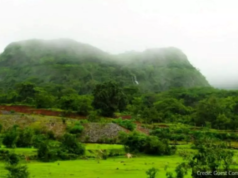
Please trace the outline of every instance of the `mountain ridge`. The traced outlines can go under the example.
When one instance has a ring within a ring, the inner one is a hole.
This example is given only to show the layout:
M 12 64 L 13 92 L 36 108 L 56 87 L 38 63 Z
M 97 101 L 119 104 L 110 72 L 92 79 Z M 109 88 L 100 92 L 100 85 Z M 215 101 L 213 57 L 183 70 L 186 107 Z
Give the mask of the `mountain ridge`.
M 46 40 L 42 40 L 34 39 L 15 42 L 9 44 L 0 56 L 0 82 L 5 88 L 16 83 L 30 80 L 38 85 L 51 84 L 58 84 L 73 88 L 82 94 L 91 92 L 94 86 L 98 83 L 110 80 L 118 81 L 123 86 L 129 86 L 138 85 L 144 92 L 157 92 L 178 87 L 193 87 L 210 86 L 206 79 L 189 61 L 184 53 L 180 49 L 173 47 L 148 49 L 142 52 L 125 53 L 113 55 L 88 44 L 78 42 L 74 40 L 62 38 L 64 39 Z M 36 78 L 35 82 L 32 78 Z

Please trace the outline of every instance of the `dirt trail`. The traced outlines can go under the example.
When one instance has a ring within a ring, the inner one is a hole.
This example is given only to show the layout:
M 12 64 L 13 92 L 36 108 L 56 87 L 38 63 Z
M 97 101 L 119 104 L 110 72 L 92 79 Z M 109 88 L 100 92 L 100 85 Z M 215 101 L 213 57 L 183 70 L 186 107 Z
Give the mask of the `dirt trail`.
M 80 114 L 70 113 L 65 113 L 61 111 L 55 111 L 44 109 L 37 109 L 32 107 L 26 106 L 11 105 L 11 106 L 0 105 L 0 110 L 5 111 L 14 111 L 19 113 L 32 114 L 42 115 L 51 116 L 56 116 L 60 117 L 63 116 L 71 118 L 84 119 L 86 119 L 86 116 L 78 115 Z M 117 118 L 121 117 L 123 119 L 129 119 L 132 117 L 128 115 L 125 116 L 117 116 Z

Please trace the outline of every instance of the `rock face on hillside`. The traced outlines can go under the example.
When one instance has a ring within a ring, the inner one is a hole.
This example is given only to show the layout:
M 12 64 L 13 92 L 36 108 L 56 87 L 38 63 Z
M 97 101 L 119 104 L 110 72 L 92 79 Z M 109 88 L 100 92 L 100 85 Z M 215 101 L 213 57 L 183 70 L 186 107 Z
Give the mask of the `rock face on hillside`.
M 105 124 L 97 123 L 89 123 L 84 125 L 84 130 L 81 137 L 82 141 L 84 141 L 92 143 L 96 143 L 101 141 L 106 138 L 107 139 L 112 139 L 117 138 L 120 132 L 127 132 L 127 130 L 123 128 L 116 124 L 112 123 Z
M 143 52 L 131 52 L 118 55 L 111 55 L 99 49 L 92 46 L 67 39 L 61 39 L 57 40 L 32 40 L 16 42 L 12 43 L 6 47 L 4 51 L 0 56 L 0 86 L 4 89 L 14 86 L 17 82 L 30 81 L 40 86 L 45 85 L 50 85 L 54 84 L 69 87 L 75 89 L 79 94 L 89 94 L 97 83 L 107 81 L 112 79 L 117 81 L 123 86 L 137 86 L 146 92 L 158 92 L 178 87 L 197 87 L 210 86 L 205 78 L 195 67 L 191 65 L 186 56 L 181 50 L 172 47 L 168 48 L 150 49 Z

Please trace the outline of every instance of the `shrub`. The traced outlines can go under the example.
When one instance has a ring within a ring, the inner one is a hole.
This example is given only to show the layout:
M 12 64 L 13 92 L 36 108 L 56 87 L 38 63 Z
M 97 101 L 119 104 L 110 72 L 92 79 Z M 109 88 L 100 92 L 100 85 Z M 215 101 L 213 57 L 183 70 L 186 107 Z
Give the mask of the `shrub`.
M 47 131 L 46 136 L 47 134 L 47 138 L 51 140 L 55 140 L 55 136 L 53 131 L 51 130 L 49 131 Z
M 19 159 L 18 155 L 14 154 L 15 153 L 10 153 L 9 155 L 9 152 L 6 156 L 6 160 L 7 164 L 5 168 L 9 173 L 8 172 L 7 178 L 27 178 L 29 177 L 29 173 L 27 169 L 27 166 L 25 165 L 19 165 L 19 163 L 20 159 Z
M 7 150 L 0 150 L 0 160 L 5 160 L 6 161 L 9 154 L 9 151 Z
M 5 160 L 6 162 L 12 165 L 17 165 L 18 164 L 20 160 L 18 155 L 14 153 L 9 153 L 9 151 L 6 155 Z
M 157 136 L 159 138 L 170 139 L 171 135 L 171 132 L 169 128 L 159 128 L 152 130 L 150 134 L 151 135 Z
M 28 169 L 26 165 L 8 165 L 4 168 L 9 171 L 9 175 L 8 173 L 7 178 L 29 178 L 29 173 L 27 169 Z
M 68 152 L 68 153 L 72 153 L 78 155 L 84 155 L 85 151 L 85 149 L 84 145 L 79 142 L 74 135 L 66 133 L 63 137 L 61 146 L 63 149 L 64 150 Z
M 39 148 L 40 144 L 45 141 L 47 140 L 47 139 L 46 135 L 42 134 L 37 134 L 39 135 L 34 135 L 32 141 L 32 145 L 37 148 Z
M 113 123 L 115 123 L 129 130 L 133 131 L 135 129 L 136 125 L 134 122 L 134 120 L 124 120 L 120 118 L 121 119 L 117 119 L 113 120 Z
M 146 141 L 146 135 L 135 132 L 134 132 L 130 134 L 122 134 L 121 133 L 120 138 L 122 142 L 125 146 L 126 151 L 135 152 L 142 152 L 144 151 L 143 146 L 145 145 Z
M 0 134 L 3 128 L 3 126 L 1 124 L 0 122 Z
M 57 147 L 55 147 L 55 148 L 48 144 L 50 143 L 48 141 L 44 141 L 40 143 L 39 146 L 37 154 L 38 159 L 42 161 L 47 162 L 57 160 L 58 156 L 57 158 L 58 154 L 57 155 L 58 151 Z
M 87 117 L 87 119 L 91 122 L 98 122 L 100 120 L 100 116 L 98 115 L 100 115 L 98 111 L 90 111 Z
M 160 140 L 155 136 L 147 136 L 147 135 L 135 132 L 128 134 L 124 134 L 120 135 L 120 138 L 123 144 L 125 145 L 126 151 L 135 152 L 140 152 L 153 155 L 169 155 L 174 153 L 175 151 L 175 147 L 171 147 L 169 146 L 169 142 L 166 140 Z
M 89 113 L 93 108 L 91 104 L 92 104 L 92 98 L 89 96 L 79 96 L 77 99 L 77 113 L 81 115 L 88 115 Z
M 148 154 L 157 155 L 161 155 L 165 154 L 168 149 L 168 144 L 166 144 L 158 140 L 158 138 L 154 136 L 149 136 L 151 137 L 147 137 L 145 145 L 143 145 L 144 149 L 144 152 Z
M 152 168 L 148 170 L 147 169 L 146 173 L 148 177 L 149 178 L 155 178 L 158 171 L 158 169 L 154 168 Z
M 68 133 L 75 134 L 81 134 L 84 128 L 80 123 L 81 122 L 77 122 L 73 127 L 69 127 L 66 129 L 70 132 Z
M 5 146 L 9 148 L 12 148 L 16 146 L 16 144 L 18 137 L 18 133 L 17 128 L 18 127 L 14 126 L 10 129 L 8 129 L 8 131 L 4 134 L 3 139 L 3 141 L 2 141 Z
M 78 134 L 82 133 L 83 129 L 84 129 L 83 126 L 79 125 L 77 125 L 73 126 L 72 128 L 70 128 L 69 132 L 72 134 Z
M 62 138 L 61 142 L 50 142 L 49 140 L 43 141 L 39 144 L 38 145 L 38 149 L 37 156 L 39 160 L 46 162 L 58 160 L 62 160 L 75 159 L 79 156 L 82 155 L 84 155 L 85 151 L 85 147 L 79 142 L 77 141 L 76 136 L 68 133 L 66 133 Z
M 33 145 L 32 141 L 33 139 L 34 133 L 33 129 L 28 128 L 24 128 L 26 129 L 23 129 L 19 131 L 19 135 L 17 139 L 16 145 L 18 146 L 16 147 L 29 147 Z

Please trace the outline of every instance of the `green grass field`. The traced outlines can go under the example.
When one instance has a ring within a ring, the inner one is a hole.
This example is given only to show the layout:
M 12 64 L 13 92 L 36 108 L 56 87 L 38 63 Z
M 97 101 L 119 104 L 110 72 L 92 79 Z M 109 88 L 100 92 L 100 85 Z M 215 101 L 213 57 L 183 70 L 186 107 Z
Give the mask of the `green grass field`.
M 181 145 L 177 147 L 177 154 L 170 156 L 154 156 L 140 155 L 136 157 L 129 159 L 125 158 L 125 156 L 121 156 L 113 158 L 109 158 L 106 160 L 100 160 L 99 164 L 98 161 L 93 158 L 86 160 L 64 161 L 58 161 L 49 163 L 45 163 L 33 161 L 27 163 L 31 178 L 77 178 L 81 177 L 86 178 L 136 178 L 146 178 L 145 171 L 153 167 L 159 169 L 159 172 L 157 178 L 166 178 L 166 172 L 164 169 L 167 165 L 168 167 L 167 171 L 172 171 L 173 173 L 176 166 L 183 161 L 179 154 L 180 151 L 195 151 L 190 148 L 190 145 Z M 119 149 L 124 150 L 122 145 L 96 144 L 86 144 L 86 150 L 109 149 Z M 19 148 L 12 150 L 10 150 L 22 155 L 24 153 L 29 155 L 36 154 L 36 149 Z M 7 173 L 4 169 L 4 163 L 0 161 L 0 178 L 4 178 Z M 237 153 L 235 150 L 236 156 L 234 157 L 238 158 Z M 190 174 L 186 176 L 187 178 L 191 177 Z
M 157 167 L 160 171 L 158 177 L 164 178 L 165 176 L 164 166 L 165 167 L 167 163 L 172 171 L 175 167 L 182 159 L 175 155 L 176 156 L 172 156 L 152 157 L 146 156 L 129 159 L 125 158 L 114 158 L 116 159 L 111 158 L 107 160 L 101 160 L 99 164 L 95 159 L 86 160 L 66 161 L 59 161 L 51 163 L 46 163 L 36 162 L 28 163 L 28 166 L 31 177 L 38 178 L 76 178 L 80 177 L 87 178 L 112 178 L 110 177 L 117 178 L 134 178 L 132 177 L 141 178 L 146 178 L 145 171 L 152 167 Z M 3 178 L 7 173 L 4 169 L 4 164 L 0 162 L 0 178 Z
M 106 160 L 100 160 L 99 164 L 98 161 L 93 158 L 86 160 L 64 161 L 58 161 L 49 163 L 45 163 L 33 161 L 27 164 L 30 173 L 32 178 L 76 178 L 80 177 L 87 178 L 134 178 L 132 177 L 141 178 L 146 178 L 145 171 L 152 167 L 155 167 L 159 169 L 158 177 L 160 178 L 166 177 L 165 174 L 166 173 L 164 169 L 167 164 L 169 170 L 173 171 L 177 164 L 181 162 L 183 159 L 176 154 L 172 156 L 149 156 L 143 155 L 130 159 L 125 158 L 125 156 L 121 156 L 113 158 L 109 158 Z M 108 149 L 118 149 L 123 150 L 123 145 L 95 144 L 87 144 L 86 146 L 87 150 Z M 19 154 L 25 154 L 29 155 L 36 154 L 36 149 L 18 148 L 16 149 L 7 149 Z M 0 161 L 0 178 L 4 178 L 7 173 L 4 169 L 4 163 Z M 178 150 L 182 150 L 189 149 L 189 145 L 178 146 Z

